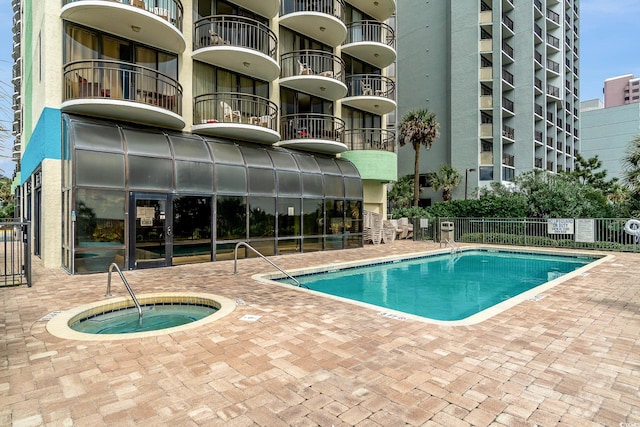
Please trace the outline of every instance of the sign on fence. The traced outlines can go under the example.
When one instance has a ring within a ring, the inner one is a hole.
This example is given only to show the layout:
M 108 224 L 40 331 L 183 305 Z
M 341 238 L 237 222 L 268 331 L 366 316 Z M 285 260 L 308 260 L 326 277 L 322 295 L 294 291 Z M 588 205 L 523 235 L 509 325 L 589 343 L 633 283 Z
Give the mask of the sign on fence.
M 548 234 L 574 234 L 574 220 L 570 218 L 561 218 L 559 219 L 548 219 L 547 222 Z
M 595 241 L 595 219 L 575 219 L 575 242 L 594 243 Z

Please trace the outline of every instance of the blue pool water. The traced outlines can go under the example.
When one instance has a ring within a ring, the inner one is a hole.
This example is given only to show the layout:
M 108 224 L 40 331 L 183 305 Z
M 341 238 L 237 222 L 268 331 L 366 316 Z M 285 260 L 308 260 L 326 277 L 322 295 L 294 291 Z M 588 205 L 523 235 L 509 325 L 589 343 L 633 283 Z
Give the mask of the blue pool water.
M 80 332 L 94 334 L 121 334 L 159 330 L 182 325 L 199 320 L 218 311 L 215 307 L 192 304 L 174 304 L 165 305 L 142 305 L 143 316 L 140 321 L 136 307 L 130 307 L 100 314 L 80 320 L 70 325 L 71 329 Z
M 456 255 L 444 254 L 350 268 L 335 271 L 296 276 L 298 280 L 312 290 L 432 319 L 449 321 L 464 319 L 519 294 L 577 269 L 595 260 L 596 258 L 497 251 L 493 250 L 471 250 Z M 278 279 L 283 282 L 292 283 L 286 279 Z

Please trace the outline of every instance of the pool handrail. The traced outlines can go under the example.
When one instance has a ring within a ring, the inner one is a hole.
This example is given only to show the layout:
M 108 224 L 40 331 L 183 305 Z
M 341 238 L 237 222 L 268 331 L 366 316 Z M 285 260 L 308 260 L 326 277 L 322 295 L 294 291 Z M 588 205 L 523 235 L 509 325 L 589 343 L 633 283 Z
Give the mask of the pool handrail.
M 461 252 L 461 249 L 459 245 L 452 239 L 447 239 L 445 238 L 444 240 L 446 244 L 446 245 L 450 245 L 452 247 L 451 252 L 453 254 Z
M 126 288 L 133 300 L 138 312 L 139 318 L 140 320 L 142 317 L 142 309 L 129 284 L 122 272 L 115 262 L 110 264 L 108 271 L 108 275 L 107 288 L 105 296 L 110 298 L 111 294 L 111 278 L 112 270 L 115 268 L 123 282 Z
M 267 258 L 257 250 L 247 243 L 245 242 L 238 242 L 235 247 L 234 252 L 234 275 L 237 275 L 237 254 L 239 246 L 244 246 L 249 249 L 250 249 L 259 256 L 288 277 L 288 278 L 292 280 L 296 283 L 298 287 L 303 287 L 308 289 L 308 287 L 302 284 L 296 279 L 288 273 Z

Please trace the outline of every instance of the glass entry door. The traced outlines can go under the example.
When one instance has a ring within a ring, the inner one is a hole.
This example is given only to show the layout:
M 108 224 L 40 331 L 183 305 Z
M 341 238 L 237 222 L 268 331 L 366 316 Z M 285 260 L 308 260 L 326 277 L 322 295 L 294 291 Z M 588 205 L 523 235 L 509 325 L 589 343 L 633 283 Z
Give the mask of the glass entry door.
M 170 266 L 172 255 L 172 215 L 169 195 L 155 194 L 132 193 L 130 203 L 130 240 L 129 269 L 135 269 Z

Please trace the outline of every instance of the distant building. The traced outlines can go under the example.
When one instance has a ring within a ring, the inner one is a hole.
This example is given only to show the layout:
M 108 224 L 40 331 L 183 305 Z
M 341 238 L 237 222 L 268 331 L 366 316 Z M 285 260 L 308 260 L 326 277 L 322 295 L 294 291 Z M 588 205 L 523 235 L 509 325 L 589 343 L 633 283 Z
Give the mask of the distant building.
M 623 161 L 630 143 L 640 132 L 640 103 L 635 103 L 607 108 L 591 109 L 593 100 L 581 102 L 581 155 L 587 159 L 597 155 L 602 162 L 602 168 L 607 170 L 607 179 L 622 178 L 624 170 Z
M 640 102 L 640 77 L 636 77 L 632 74 L 628 74 L 620 76 L 605 79 L 603 92 L 604 94 L 604 107 L 607 108 Z
M 399 117 L 414 109 L 426 108 L 435 113 L 440 126 L 441 136 L 429 151 L 420 156 L 420 173 L 425 174 L 436 171 L 442 164 L 449 164 L 467 179 L 454 192 L 454 198 L 463 198 L 467 186 L 469 191 L 497 182 L 508 183 L 521 173 L 535 169 L 557 172 L 574 170 L 575 151 L 580 151 L 579 125 L 579 0 L 536 0 L 531 2 L 507 0 L 469 0 L 441 1 L 403 0 L 398 2 L 398 51 L 406 52 L 398 58 Z M 400 175 L 413 173 L 415 151 L 407 144 L 398 150 L 398 170 Z M 425 188 L 421 194 L 423 205 L 442 197 Z

